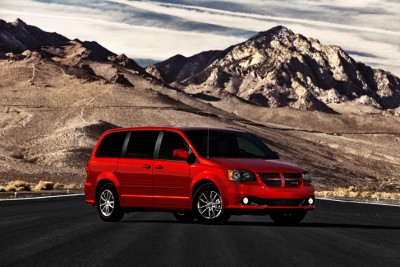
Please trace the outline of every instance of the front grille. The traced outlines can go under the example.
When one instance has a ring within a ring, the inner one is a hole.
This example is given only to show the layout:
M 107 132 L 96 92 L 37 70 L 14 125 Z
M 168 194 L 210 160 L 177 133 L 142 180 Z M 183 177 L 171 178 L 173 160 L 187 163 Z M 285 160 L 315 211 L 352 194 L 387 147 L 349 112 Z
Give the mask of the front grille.
M 284 173 L 284 177 L 290 179 L 299 179 L 301 178 L 301 174 L 297 173 Z
M 270 187 L 281 187 L 281 182 L 280 173 L 258 173 L 259 177 L 262 179 L 263 183 Z
M 256 197 L 248 197 L 249 201 L 249 205 L 260 206 L 287 206 L 285 207 L 292 206 L 309 206 L 307 199 L 264 199 Z
M 263 180 L 264 184 L 268 185 L 266 186 L 275 187 L 280 187 L 281 185 L 281 180 Z
M 271 206 L 300 206 L 304 203 L 304 199 L 263 199 L 264 205 Z
M 285 186 L 288 187 L 295 187 L 299 186 L 300 182 L 301 181 L 287 181 L 286 179 L 285 184 Z
M 291 188 L 300 186 L 301 182 L 301 174 L 299 173 L 282 173 L 284 174 L 276 173 L 258 173 L 259 177 L 260 177 L 264 184 L 270 187 L 283 187 L 291 187 Z
M 276 178 L 280 179 L 280 173 L 258 173 L 259 177 L 262 179 L 272 179 Z

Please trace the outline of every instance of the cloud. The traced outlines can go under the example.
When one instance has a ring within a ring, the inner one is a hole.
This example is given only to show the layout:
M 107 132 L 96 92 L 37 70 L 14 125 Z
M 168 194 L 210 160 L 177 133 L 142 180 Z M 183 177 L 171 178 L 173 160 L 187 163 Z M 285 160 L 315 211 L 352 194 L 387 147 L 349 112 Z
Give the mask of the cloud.
M 324 44 L 335 44 L 339 45 L 346 50 L 357 60 L 378 68 L 382 68 L 396 73 L 400 73 L 400 68 L 397 62 L 400 57 L 400 52 L 397 41 L 400 40 L 400 32 L 372 27 L 348 25 L 339 23 L 335 23 L 303 19 L 245 13 L 222 10 L 218 10 L 213 8 L 193 6 L 189 5 L 154 2 L 115 0 L 109 0 L 109 2 L 114 2 L 127 5 L 138 9 L 145 10 L 157 13 L 180 17 L 189 21 L 204 21 L 229 28 L 237 28 L 250 31 L 262 31 L 279 24 L 284 24 L 296 32 L 312 37 L 319 38 Z M 391 43 L 386 40 L 394 37 L 398 37 Z M 380 40 L 375 40 L 378 35 Z
M 128 5 L 133 7 L 159 13 L 167 14 L 184 18 L 184 19 L 198 21 L 207 21 L 211 23 L 228 27 L 245 27 L 248 29 L 260 31 L 266 28 L 261 28 L 260 21 L 268 21 L 294 23 L 298 23 L 308 25 L 341 29 L 361 31 L 400 36 L 400 32 L 371 27 L 348 25 L 344 24 L 319 21 L 304 19 L 275 16 L 255 14 L 251 14 L 242 12 L 235 12 L 204 7 L 199 7 L 188 5 L 154 2 L 118 0 L 107 0 L 111 2 Z
M 17 15 L 28 23 L 39 27 L 47 31 L 55 31 L 64 35 L 71 39 L 76 38 L 83 40 L 94 40 L 116 53 L 126 53 L 129 57 L 136 58 L 143 58 L 151 60 L 163 60 L 178 53 L 188 56 L 211 48 L 218 49 L 223 49 L 235 43 L 243 41 L 245 39 L 233 36 L 226 36 L 209 33 L 203 33 L 184 31 L 136 25 L 130 25 L 125 23 L 115 22 L 87 17 L 82 17 L 61 15 L 41 14 L 0 9 L 0 15 L 10 21 L 14 20 Z

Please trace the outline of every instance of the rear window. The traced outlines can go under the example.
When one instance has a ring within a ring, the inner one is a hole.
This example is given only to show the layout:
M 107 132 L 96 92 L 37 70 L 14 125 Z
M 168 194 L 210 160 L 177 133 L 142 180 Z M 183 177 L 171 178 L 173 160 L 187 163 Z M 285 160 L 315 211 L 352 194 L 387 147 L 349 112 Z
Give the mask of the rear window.
M 96 152 L 95 157 L 120 157 L 123 144 L 125 140 L 126 134 L 126 132 L 115 132 L 109 134 L 103 138 Z
M 154 151 L 159 132 L 160 131 L 133 131 L 131 134 L 126 153 L 126 157 L 131 158 L 153 159 Z

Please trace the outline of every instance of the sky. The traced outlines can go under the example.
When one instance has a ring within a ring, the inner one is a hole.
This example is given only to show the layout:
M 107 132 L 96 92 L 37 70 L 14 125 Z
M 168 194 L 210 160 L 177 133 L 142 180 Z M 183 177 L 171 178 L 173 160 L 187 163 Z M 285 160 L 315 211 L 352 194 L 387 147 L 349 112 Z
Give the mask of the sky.
M 283 25 L 294 32 L 318 39 L 324 44 L 339 45 L 355 59 L 373 67 L 387 70 L 400 77 L 400 0 L 232 0 L 170 0 L 148 1 L 119 0 L 0 0 L 0 19 L 10 22 L 19 17 L 28 24 L 37 26 L 46 31 L 59 33 L 71 39 L 77 38 L 83 41 L 96 41 L 113 52 L 119 54 L 124 53 L 143 66 L 166 59 L 177 54 L 188 56 L 207 50 L 223 49 L 246 40 L 260 31 L 265 31 L 277 25 Z

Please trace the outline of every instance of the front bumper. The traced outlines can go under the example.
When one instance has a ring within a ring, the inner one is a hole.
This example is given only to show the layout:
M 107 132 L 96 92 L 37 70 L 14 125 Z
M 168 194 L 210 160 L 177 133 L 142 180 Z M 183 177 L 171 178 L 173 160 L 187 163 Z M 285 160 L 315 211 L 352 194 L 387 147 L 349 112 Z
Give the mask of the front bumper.
M 224 188 L 224 207 L 229 210 L 246 211 L 244 210 L 252 211 L 273 210 L 277 211 L 282 209 L 287 210 L 311 210 L 315 209 L 314 203 L 315 199 L 314 194 L 314 187 L 310 184 L 302 184 L 301 186 L 293 188 L 272 188 L 256 183 L 247 183 L 233 184 Z M 313 199 L 310 204 L 309 199 Z M 243 201 L 246 197 L 247 201 Z

